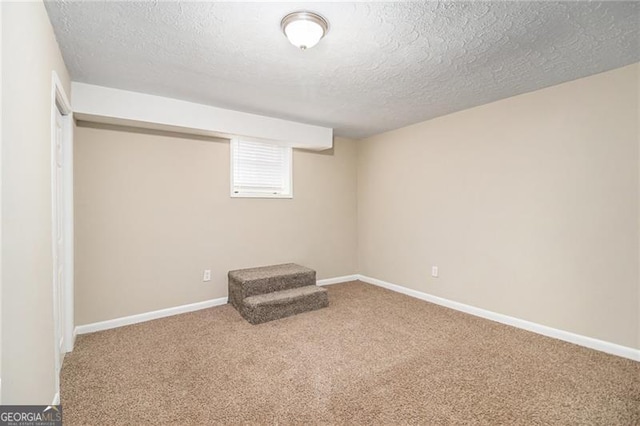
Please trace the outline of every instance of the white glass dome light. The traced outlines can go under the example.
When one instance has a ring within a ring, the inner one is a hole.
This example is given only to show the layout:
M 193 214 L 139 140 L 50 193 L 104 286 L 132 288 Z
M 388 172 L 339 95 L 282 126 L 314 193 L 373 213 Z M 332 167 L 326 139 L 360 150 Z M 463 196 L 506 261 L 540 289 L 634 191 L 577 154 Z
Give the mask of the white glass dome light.
M 293 45 L 303 50 L 310 48 L 316 45 L 328 31 L 328 22 L 322 17 L 316 13 L 305 11 L 299 11 L 288 14 L 281 20 L 281 27 L 285 35 Z

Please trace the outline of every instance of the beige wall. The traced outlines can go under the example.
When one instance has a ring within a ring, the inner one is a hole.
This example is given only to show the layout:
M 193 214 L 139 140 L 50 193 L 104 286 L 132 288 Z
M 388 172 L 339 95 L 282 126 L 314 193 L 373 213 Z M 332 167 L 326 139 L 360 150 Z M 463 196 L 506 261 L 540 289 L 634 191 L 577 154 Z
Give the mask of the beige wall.
M 639 211 L 640 189 L 638 113 L 638 64 L 628 67 L 497 102 L 379 135 L 357 143 L 339 139 L 332 155 L 295 151 L 294 200 L 230 199 L 229 194 L 229 152 L 227 143 L 116 128 L 78 127 L 76 137 L 76 325 L 83 324 L 226 296 L 226 272 L 231 269 L 293 260 L 318 269 L 319 279 L 358 273 L 530 321 L 632 347 L 640 347 L 640 252 Z M 213 282 L 203 283 L 201 277 L 203 268 L 212 269 Z M 440 278 L 429 276 L 432 264 L 440 267 Z
M 229 195 L 229 142 L 202 140 L 176 135 L 151 134 L 129 129 L 78 127 L 75 132 L 75 206 L 76 266 L 75 321 L 79 325 L 227 296 L 227 272 L 232 269 L 287 262 L 297 262 L 317 270 L 319 279 L 356 273 L 356 143 L 338 138 L 333 153 L 317 153 L 294 150 L 294 199 L 232 199 Z M 203 269 L 212 269 L 212 282 L 202 282 Z
M 639 349 L 639 193 L 638 64 L 478 107 L 369 138 L 359 143 L 358 176 L 358 235 L 359 273 L 499 313 Z M 430 277 L 432 264 L 440 267 L 440 278 Z
M 51 182 L 51 133 L 51 72 L 55 69 L 69 94 L 69 77 L 61 56 L 46 12 L 42 2 L 2 3 L 2 10 L 2 179 L 2 404 L 48 404 L 52 402 L 55 392 L 54 348 L 52 302 Z

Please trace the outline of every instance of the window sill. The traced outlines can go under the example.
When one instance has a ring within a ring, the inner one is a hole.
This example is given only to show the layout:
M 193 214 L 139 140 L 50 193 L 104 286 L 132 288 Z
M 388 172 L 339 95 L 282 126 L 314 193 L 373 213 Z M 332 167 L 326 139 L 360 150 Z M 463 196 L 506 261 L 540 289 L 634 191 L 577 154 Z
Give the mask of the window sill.
M 252 198 L 275 199 L 292 199 L 294 195 L 290 194 L 276 194 L 254 193 L 233 193 L 229 195 L 232 198 Z

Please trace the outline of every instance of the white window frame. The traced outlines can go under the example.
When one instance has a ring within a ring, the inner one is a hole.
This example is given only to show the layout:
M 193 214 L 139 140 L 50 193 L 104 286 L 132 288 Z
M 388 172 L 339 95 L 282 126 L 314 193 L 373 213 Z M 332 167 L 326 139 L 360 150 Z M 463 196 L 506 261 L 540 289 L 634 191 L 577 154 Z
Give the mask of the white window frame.
M 231 198 L 265 198 L 288 199 L 293 198 L 293 151 L 292 147 L 281 145 L 277 145 L 287 150 L 287 166 L 288 170 L 285 171 L 288 184 L 283 193 L 253 192 L 246 191 L 244 192 L 235 192 L 234 183 L 234 160 L 236 148 L 239 141 L 244 140 L 254 142 L 249 139 L 237 138 L 230 139 L 230 194 Z

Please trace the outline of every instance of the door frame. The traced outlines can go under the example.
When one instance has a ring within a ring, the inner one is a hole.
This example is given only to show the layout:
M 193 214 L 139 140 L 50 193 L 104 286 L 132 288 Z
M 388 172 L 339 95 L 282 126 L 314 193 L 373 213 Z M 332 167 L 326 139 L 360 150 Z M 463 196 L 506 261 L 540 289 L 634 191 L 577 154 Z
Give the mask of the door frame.
M 54 310 L 53 314 L 55 367 L 56 371 L 61 362 L 60 357 L 73 350 L 74 340 L 74 247 L 73 190 L 73 113 L 69 99 L 61 82 L 56 72 L 52 70 L 51 109 L 51 183 L 52 253 L 53 273 L 52 277 Z M 57 319 L 62 322 L 62 337 L 63 341 L 62 354 L 59 350 L 59 341 L 56 341 L 57 327 L 55 321 L 58 308 L 57 303 L 58 280 L 56 267 L 58 252 L 56 239 L 57 217 L 57 200 L 56 185 L 57 181 L 56 164 L 56 114 L 58 110 L 62 116 L 63 124 L 63 144 L 62 151 L 63 159 L 62 172 L 63 202 L 62 211 L 64 216 L 62 224 L 62 228 L 64 243 L 64 282 L 59 284 L 63 294 L 63 298 L 61 302 L 62 311 Z M 59 393 L 59 377 L 56 373 L 56 388 Z
M 2 77 L 1 79 L 2 71 L 2 32 L 0 29 L 0 242 L 2 239 L 2 178 L 2 145 L 4 139 L 2 135 Z M 2 338 L 2 315 L 1 302 L 0 304 L 0 405 L 3 401 L 2 392 L 2 344 L 1 346 Z M 1 294 L 2 296 L 2 256 L 1 243 L 0 246 L 0 300 L 2 299 Z M 0 2 L 0 27 L 2 24 L 2 11 L 4 6 L 4 2 Z

